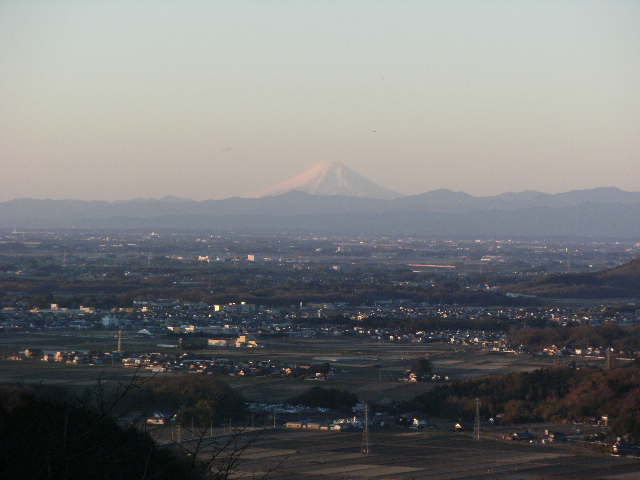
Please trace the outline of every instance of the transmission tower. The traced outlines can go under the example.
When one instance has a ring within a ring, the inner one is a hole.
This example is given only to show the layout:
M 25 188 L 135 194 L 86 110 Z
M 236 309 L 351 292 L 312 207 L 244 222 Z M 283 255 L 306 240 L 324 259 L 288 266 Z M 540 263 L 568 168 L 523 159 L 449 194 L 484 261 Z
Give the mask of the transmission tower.
M 174 425 L 175 431 L 175 442 L 179 444 L 182 442 L 183 436 L 183 431 L 182 427 L 184 407 L 180 407 L 179 411 L 175 417 L 175 421 Z
M 365 403 L 364 408 L 364 419 L 361 450 L 362 455 L 369 455 L 369 424 L 368 405 L 369 404 Z
M 613 350 L 611 346 L 610 345 L 607 349 L 606 364 L 606 370 L 610 370 L 614 368 L 614 365 L 615 359 L 613 355 Z
M 474 434 L 474 440 L 479 441 L 480 439 L 480 399 L 476 397 L 475 402 L 475 413 Z
M 117 347 L 116 351 L 119 353 L 122 353 L 122 345 L 123 335 L 123 331 L 120 329 L 117 334 Z

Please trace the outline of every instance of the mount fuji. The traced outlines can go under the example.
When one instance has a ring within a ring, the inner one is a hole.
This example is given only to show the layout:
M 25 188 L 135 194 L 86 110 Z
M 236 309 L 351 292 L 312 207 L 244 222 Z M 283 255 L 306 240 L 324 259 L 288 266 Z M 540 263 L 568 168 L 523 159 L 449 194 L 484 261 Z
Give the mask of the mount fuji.
M 118 202 L 33 199 L 26 198 L 0 202 L 0 233 L 6 228 L 168 229 L 219 229 L 231 231 L 265 232 L 302 231 L 345 233 L 420 234 L 457 237 L 482 236 L 490 238 L 519 236 L 534 238 L 563 237 L 640 239 L 640 192 L 631 192 L 609 187 L 573 191 L 555 194 L 527 191 L 479 197 L 462 192 L 442 189 L 415 195 L 401 196 L 373 182 L 340 163 L 326 161 L 259 194 L 215 200 L 198 201 L 168 197 L 157 199 L 136 199 Z
M 368 179 L 341 163 L 337 162 L 321 162 L 307 170 L 255 195 L 249 195 L 254 198 L 270 197 L 296 191 L 319 196 L 339 196 L 378 199 L 390 199 L 398 197 L 398 194 L 379 185 Z

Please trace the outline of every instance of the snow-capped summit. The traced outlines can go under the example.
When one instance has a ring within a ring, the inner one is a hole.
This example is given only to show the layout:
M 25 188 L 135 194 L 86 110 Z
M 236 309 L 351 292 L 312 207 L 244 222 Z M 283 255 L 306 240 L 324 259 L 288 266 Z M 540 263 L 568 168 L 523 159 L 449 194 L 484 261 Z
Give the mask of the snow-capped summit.
M 254 196 L 259 197 L 278 195 L 293 191 L 299 191 L 314 195 L 345 196 L 367 198 L 393 198 L 399 196 L 394 192 L 380 186 L 339 162 L 321 162 L 302 173 L 286 180 Z

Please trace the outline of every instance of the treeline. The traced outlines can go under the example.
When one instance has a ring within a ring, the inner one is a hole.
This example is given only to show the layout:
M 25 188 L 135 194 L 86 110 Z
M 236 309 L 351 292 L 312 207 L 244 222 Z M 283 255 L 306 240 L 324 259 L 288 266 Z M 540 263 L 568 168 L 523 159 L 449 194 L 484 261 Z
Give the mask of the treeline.
M 471 380 L 458 381 L 437 386 L 403 405 L 404 409 L 420 410 L 429 415 L 470 421 L 474 417 L 476 397 L 481 401 L 481 415 L 486 418 L 500 416 L 504 423 L 517 423 L 542 421 L 565 422 L 588 419 L 608 415 L 613 419 L 612 432 L 618 435 L 628 435 L 635 439 L 640 439 L 640 365 L 635 363 L 629 366 L 608 371 L 587 368 L 579 369 L 564 367 L 541 369 L 530 372 L 522 372 Z
M 516 344 L 525 346 L 531 349 L 537 349 L 547 346 L 555 345 L 559 347 L 573 346 L 577 347 L 600 346 L 611 346 L 618 350 L 634 351 L 640 349 L 640 326 L 624 327 L 616 325 L 606 325 L 602 326 L 577 326 L 534 328 L 524 328 L 512 331 L 509 335 L 510 342 Z
M 215 445 L 214 440 L 204 443 L 204 437 L 213 424 L 245 418 L 246 408 L 243 398 L 222 381 L 203 376 L 186 375 L 180 377 L 143 379 L 138 377 L 123 385 L 98 381 L 95 385 L 83 389 L 46 386 L 0 385 L 0 438 L 7 439 L 0 451 L 0 478 L 56 479 L 64 478 L 69 480 L 95 478 L 126 480 L 141 479 L 174 480 L 221 480 L 229 478 L 244 447 L 241 439 L 231 438 Z M 164 448 L 155 443 L 151 437 L 132 426 L 138 420 L 142 420 L 158 411 L 169 415 L 196 436 L 201 435 L 202 442 Z M 205 454 L 204 446 L 211 447 Z
M 325 408 L 337 410 L 348 410 L 357 404 L 358 400 L 357 395 L 349 391 L 333 388 L 314 387 L 299 395 L 288 400 L 287 403 L 294 405 L 301 405 L 310 407 Z
M 336 279 L 328 283 L 307 284 L 300 282 L 292 282 L 281 285 L 258 285 L 252 286 L 226 285 L 224 289 L 216 289 L 216 293 L 212 294 L 204 289 L 176 292 L 175 296 L 184 300 L 201 301 L 211 304 L 233 302 L 243 300 L 252 303 L 279 306 L 296 304 L 300 301 L 307 303 L 320 303 L 347 302 L 355 305 L 370 304 L 382 299 L 405 299 L 416 302 L 427 302 L 433 304 L 457 304 L 484 307 L 496 305 L 512 306 L 535 305 L 539 303 L 534 299 L 508 297 L 499 293 L 468 289 L 463 285 L 452 282 L 446 285 L 417 288 L 398 287 L 381 284 L 372 286 L 359 282 L 343 281 Z
M 373 317 L 365 320 L 359 324 L 375 328 L 393 327 L 411 331 L 462 330 L 504 331 L 512 322 L 506 318 L 478 318 L 474 319 L 462 318 L 443 318 L 439 317 L 427 318 L 410 318 L 399 320 L 390 320 L 383 317 Z
M 362 320 L 354 320 L 345 315 L 337 315 L 327 318 L 327 323 L 346 326 L 356 326 L 372 328 L 396 328 L 409 331 L 463 330 L 505 331 L 512 326 L 514 321 L 505 316 L 504 317 L 470 318 L 454 318 L 456 317 L 443 318 L 434 316 L 427 318 L 389 318 L 385 316 L 374 316 L 366 318 Z M 318 322 L 314 319 L 306 322 L 311 325 Z
M 345 301 L 354 304 L 369 304 L 381 299 L 406 299 L 417 302 L 428 302 L 434 304 L 461 304 L 475 306 L 489 306 L 498 305 L 511 306 L 534 305 L 538 302 L 533 299 L 507 297 L 499 293 L 467 288 L 464 284 L 451 281 L 435 286 L 409 288 L 389 285 L 385 278 L 378 278 L 379 285 L 346 277 L 326 278 L 319 272 L 312 272 L 319 277 L 315 282 L 293 280 L 285 281 L 276 275 L 255 280 L 226 275 L 195 276 L 194 281 L 200 285 L 181 285 L 172 283 L 176 279 L 170 275 L 157 275 L 143 279 L 125 278 L 121 275 L 89 280 L 80 278 L 56 276 L 37 278 L 6 279 L 0 282 L 0 302 L 11 303 L 22 300 L 29 307 L 47 308 L 53 302 L 65 307 L 76 308 L 80 305 L 89 305 L 104 308 L 131 306 L 133 299 L 173 298 L 184 301 L 218 304 L 242 301 L 251 303 L 278 306 L 293 305 L 300 301 L 321 303 Z
M 247 411 L 246 404 L 242 396 L 223 381 L 208 376 L 196 375 L 180 375 L 182 376 L 155 378 L 134 384 L 118 404 L 117 413 L 121 415 L 137 412 L 143 415 L 151 415 L 157 411 L 175 415 L 178 421 L 201 426 L 217 425 L 227 421 L 238 421 L 245 418 Z
M 0 387 L 0 437 L 5 440 L 0 451 L 0 478 L 53 479 L 83 480 L 89 478 L 107 478 L 124 480 L 145 478 L 163 480 L 183 479 L 194 480 L 206 478 L 206 473 L 185 456 L 160 447 L 147 435 L 132 428 L 121 428 L 109 414 L 72 401 L 67 398 L 55 399 L 50 395 L 45 395 L 33 388 L 10 386 Z

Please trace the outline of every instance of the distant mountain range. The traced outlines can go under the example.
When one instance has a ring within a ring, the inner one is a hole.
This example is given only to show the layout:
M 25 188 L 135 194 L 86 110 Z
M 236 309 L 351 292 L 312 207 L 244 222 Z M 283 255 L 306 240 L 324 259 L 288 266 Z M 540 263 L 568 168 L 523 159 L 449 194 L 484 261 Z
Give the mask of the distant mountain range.
M 610 187 L 551 194 L 529 191 L 481 197 L 444 189 L 411 196 L 399 196 L 339 164 L 324 164 L 264 192 L 267 196 L 200 201 L 171 197 L 112 202 L 95 201 L 18 199 L 0 203 L 0 228 L 8 229 L 59 228 L 112 228 L 224 230 L 251 231 L 307 231 L 345 233 L 419 234 L 475 237 L 551 237 L 640 238 L 640 192 L 629 192 Z

